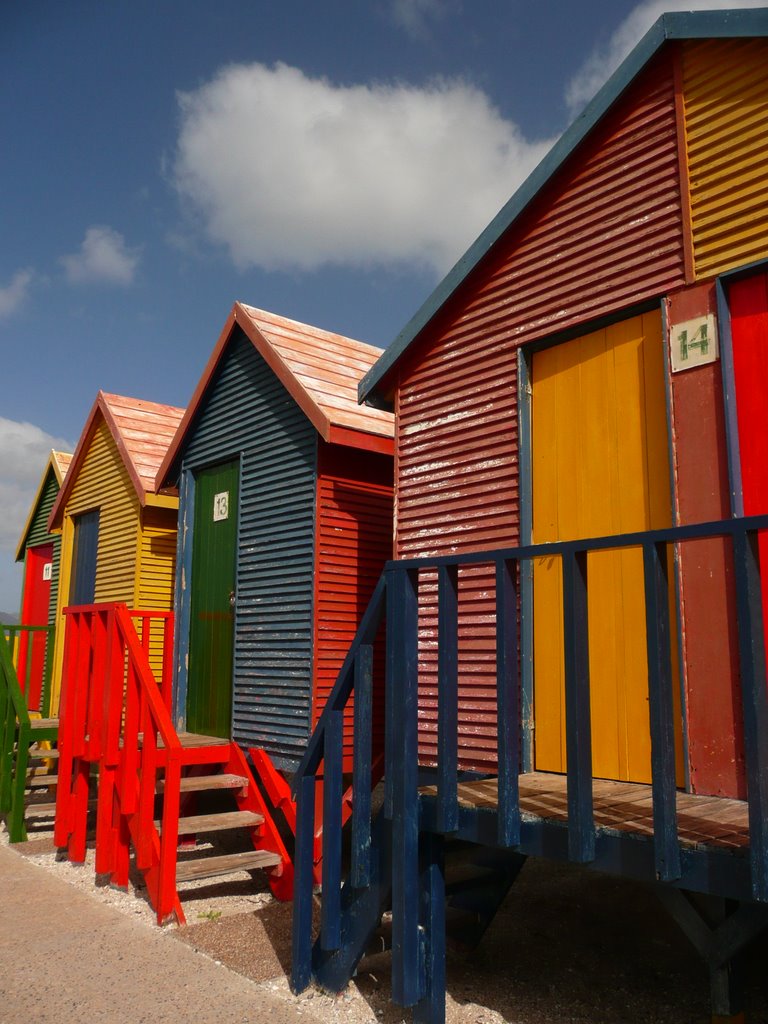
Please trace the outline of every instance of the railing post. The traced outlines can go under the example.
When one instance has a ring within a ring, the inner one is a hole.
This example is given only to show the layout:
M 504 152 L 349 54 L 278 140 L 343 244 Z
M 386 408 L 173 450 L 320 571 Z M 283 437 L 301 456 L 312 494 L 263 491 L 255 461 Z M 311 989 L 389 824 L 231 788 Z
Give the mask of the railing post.
M 51 687 L 54 655 L 56 626 L 51 625 L 47 627 L 44 665 L 40 705 L 40 712 L 43 717 L 58 717 L 58 708 L 52 708 L 52 700 Z
M 568 819 L 568 838 L 569 856 L 572 861 L 586 863 L 595 859 L 595 837 L 593 808 L 588 624 L 587 587 L 587 554 L 585 550 L 566 549 L 562 554 L 563 583 L 566 725 Z
M 733 534 L 734 559 L 744 730 L 744 748 L 747 780 L 752 892 L 756 900 L 768 901 L 768 692 L 766 688 L 766 662 L 757 531 L 736 527 Z
M 312 973 L 312 939 L 314 836 L 315 802 L 315 775 L 300 776 L 296 796 L 296 836 L 294 858 L 294 886 L 291 987 L 294 993 L 300 993 L 310 984 Z
M 458 829 L 458 806 L 457 791 L 458 769 L 458 567 L 454 565 L 441 565 L 438 569 L 438 683 L 437 687 L 438 721 L 437 829 L 446 834 Z
M 174 750 L 167 750 L 166 754 L 161 837 L 157 903 L 157 924 L 163 924 L 173 911 L 176 897 L 176 873 L 180 795 L 181 767 L 179 752 Z
M 76 698 L 77 689 L 76 676 L 76 668 L 79 661 L 80 629 L 80 613 L 70 612 L 65 615 L 64 655 L 60 695 L 59 720 L 59 750 L 58 777 L 54 834 L 54 843 L 59 848 L 66 847 L 72 827 L 72 797 L 71 786 L 73 766 L 73 751 L 75 738 Z
M 498 837 L 500 845 L 512 847 L 520 844 L 519 773 L 520 769 L 520 697 L 518 647 L 517 590 L 517 562 L 509 559 L 496 561 L 496 646 L 497 692 L 498 778 Z
M 677 879 L 681 876 L 680 848 L 677 829 L 675 749 L 674 744 L 674 706 L 672 688 L 669 601 L 669 586 L 666 545 L 646 542 L 643 546 L 650 725 L 654 830 L 655 864 L 657 876 L 662 882 Z
M 321 911 L 321 946 L 325 951 L 337 950 L 341 943 L 341 917 L 340 898 L 341 876 L 342 830 L 341 800 L 342 795 L 343 725 L 343 709 L 331 707 L 326 727 L 323 785 L 323 850 L 322 873 L 323 895 Z
M 163 619 L 163 646 L 161 692 L 167 709 L 172 715 L 173 673 L 174 614 L 170 611 Z
M 357 888 L 363 888 L 370 884 L 372 749 L 373 672 L 373 647 L 369 644 L 361 644 L 355 655 L 354 669 L 353 782 L 351 841 L 351 884 Z
M 389 674 L 387 698 L 389 712 L 387 726 L 396 728 L 396 733 L 390 738 L 389 755 L 385 768 L 386 777 L 392 779 L 392 840 L 393 844 L 392 871 L 392 992 L 394 1000 L 404 1006 L 413 1006 L 422 996 L 422 981 L 419 970 L 419 849 L 418 777 L 418 574 L 416 570 L 388 569 L 387 592 L 388 600 L 387 641 Z

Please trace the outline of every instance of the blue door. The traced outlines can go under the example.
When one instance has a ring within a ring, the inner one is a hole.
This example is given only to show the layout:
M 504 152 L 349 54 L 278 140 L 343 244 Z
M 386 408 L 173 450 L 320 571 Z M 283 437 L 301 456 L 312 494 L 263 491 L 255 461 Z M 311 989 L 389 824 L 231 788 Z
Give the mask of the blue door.
M 86 605 L 94 603 L 97 559 L 99 516 L 99 510 L 94 510 L 74 517 L 73 569 L 69 600 L 71 605 Z

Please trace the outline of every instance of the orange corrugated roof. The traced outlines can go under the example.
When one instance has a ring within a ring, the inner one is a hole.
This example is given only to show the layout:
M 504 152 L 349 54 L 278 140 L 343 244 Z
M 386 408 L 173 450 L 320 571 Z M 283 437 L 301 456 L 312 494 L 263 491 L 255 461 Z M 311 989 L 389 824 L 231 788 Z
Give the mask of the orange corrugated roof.
M 184 414 L 184 409 L 99 391 L 83 430 L 49 519 L 49 530 L 60 525 L 62 513 L 75 479 L 88 450 L 98 416 L 102 417 L 110 430 L 141 504 L 145 504 L 147 493 L 155 494 L 155 477 Z
M 119 436 L 115 436 L 118 443 L 122 440 L 125 450 L 145 492 L 153 493 L 155 489 L 155 477 L 165 455 L 184 414 L 184 409 L 142 400 L 101 392 L 101 397 L 112 415 Z
M 381 350 L 371 345 L 236 302 L 229 316 L 160 469 L 156 481 L 158 488 L 168 481 L 198 409 L 235 328 L 239 326 L 268 365 L 325 440 L 393 454 L 394 418 L 391 413 L 357 405 L 357 384 L 380 356 Z
M 394 421 L 391 413 L 357 405 L 357 386 L 360 379 L 374 365 L 382 351 L 374 346 L 280 316 L 239 302 L 239 307 L 283 361 L 297 381 L 327 418 L 330 424 L 388 437 L 394 436 Z M 245 329 L 248 325 L 238 316 L 238 321 Z

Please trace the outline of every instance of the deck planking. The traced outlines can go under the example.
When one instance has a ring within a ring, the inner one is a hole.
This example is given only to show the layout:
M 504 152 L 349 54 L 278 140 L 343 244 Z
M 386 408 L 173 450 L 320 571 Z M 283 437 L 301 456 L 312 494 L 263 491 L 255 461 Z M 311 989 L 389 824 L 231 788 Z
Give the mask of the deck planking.
M 749 846 L 748 806 L 746 801 L 678 792 L 676 801 L 678 821 L 678 833 L 681 844 L 690 847 L 710 846 L 743 850 Z M 624 832 L 650 838 L 654 833 L 652 791 L 651 785 L 593 779 L 593 800 L 595 827 L 600 830 Z M 541 772 L 532 772 L 519 775 L 520 809 L 524 820 L 537 819 L 564 822 L 568 820 L 566 776 Z M 458 783 L 458 798 L 460 806 L 467 808 L 496 810 L 497 806 L 497 779 L 490 779 Z M 436 796 L 436 786 L 428 786 L 419 791 L 425 795 Z

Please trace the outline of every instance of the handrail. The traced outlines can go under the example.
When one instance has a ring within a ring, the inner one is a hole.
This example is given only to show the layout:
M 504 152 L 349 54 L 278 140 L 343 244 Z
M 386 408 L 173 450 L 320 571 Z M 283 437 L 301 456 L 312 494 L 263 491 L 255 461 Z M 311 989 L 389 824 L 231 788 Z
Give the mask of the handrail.
M 163 621 L 166 637 L 163 650 L 166 668 L 172 617 L 171 613 L 143 611 L 134 614 L 122 603 L 65 608 L 67 623 L 62 691 L 60 755 L 55 844 L 68 847 L 71 860 L 84 860 L 88 781 L 91 764 L 100 764 L 96 832 L 96 872 L 109 873 L 116 884 L 127 885 L 131 837 L 136 847 L 138 865 L 145 873 L 151 899 L 161 921 L 176 910 L 175 872 L 182 746 L 175 731 L 168 706 L 149 664 L 150 624 L 154 618 Z M 165 793 L 162 830 L 159 834 L 154 821 L 154 796 L 159 769 L 165 769 Z M 136 617 L 143 627 L 141 640 L 133 622 Z
M 525 715 L 521 706 L 519 596 L 520 567 L 538 558 L 557 558 L 562 564 L 563 637 L 565 669 L 568 854 L 571 860 L 585 863 L 595 859 L 588 630 L 589 553 L 638 547 L 642 553 L 645 618 L 637 627 L 646 631 L 655 866 L 657 878 L 674 883 L 685 869 L 677 826 L 668 552 L 701 539 L 723 538 L 732 548 L 750 831 L 752 897 L 768 902 L 768 696 L 758 534 L 768 529 L 768 514 L 615 535 L 501 548 L 448 555 L 388 561 L 292 783 L 298 801 L 292 987 L 300 992 L 312 978 L 311 843 L 316 774 L 324 761 L 323 908 L 319 941 L 322 959 L 342 948 L 339 811 L 342 716 L 350 697 L 355 694 L 354 811 L 349 886 L 365 886 L 370 871 L 370 750 L 362 730 L 358 746 L 358 706 L 363 720 L 371 692 L 371 648 L 386 599 L 386 649 L 385 814 L 392 820 L 393 866 L 393 993 L 397 1001 L 409 1006 L 420 997 L 415 972 L 406 966 L 418 963 L 419 894 L 418 739 L 419 579 L 422 571 L 437 575 L 437 829 L 448 834 L 458 828 L 458 675 L 459 571 L 463 566 L 488 567 L 495 575 L 498 786 L 498 845 L 519 847 L 522 831 L 518 783 Z
M 30 718 L 17 676 L 8 642 L 4 633 L 0 636 L 0 812 L 5 813 L 11 810 L 13 764 L 17 725 L 29 727 Z
M 501 560 L 527 560 L 555 555 L 574 554 L 584 551 L 594 551 L 636 547 L 641 547 L 647 544 L 678 543 L 683 541 L 721 537 L 734 537 L 744 532 L 768 529 L 768 514 L 743 517 L 612 535 L 481 550 L 456 554 L 392 560 L 386 563 L 384 568 L 400 570 L 436 569 L 441 566 L 493 564 Z
M 292 790 L 296 804 L 296 839 L 294 857 L 294 875 L 293 947 L 291 984 L 294 991 L 302 991 L 310 981 L 313 911 L 312 902 L 315 853 L 315 791 L 319 766 L 324 761 L 323 796 L 322 871 L 323 898 L 321 931 L 329 949 L 338 945 L 340 916 L 341 838 L 343 787 L 343 712 L 354 692 L 355 697 L 353 734 L 354 762 L 352 807 L 353 873 L 360 884 L 365 885 L 369 862 L 359 851 L 371 851 L 371 793 L 373 677 L 372 666 L 372 646 L 384 615 L 387 596 L 386 578 L 383 573 L 379 579 L 294 777 Z
M 130 659 L 135 665 L 151 717 L 155 723 L 167 750 L 181 750 L 181 744 L 177 735 L 168 709 L 149 665 L 146 649 L 142 647 L 131 620 L 136 614 L 145 617 L 147 613 L 132 613 L 123 605 L 119 605 L 116 610 L 116 621 L 118 625 Z
M 5 623 L 0 627 L 8 640 L 12 659 L 27 709 L 39 712 L 42 717 L 49 717 L 53 710 L 50 706 L 50 686 L 53 662 L 53 639 L 55 632 L 55 626 L 48 624 L 44 625 L 10 624 Z M 32 671 L 35 660 L 35 640 L 40 635 L 45 636 L 45 645 L 42 658 L 42 670 L 39 678 L 33 678 Z M 37 699 L 32 699 L 33 692 L 37 694 Z M 24 672 L 20 672 L 23 664 Z

